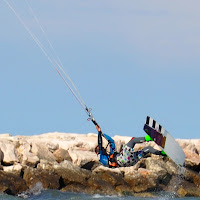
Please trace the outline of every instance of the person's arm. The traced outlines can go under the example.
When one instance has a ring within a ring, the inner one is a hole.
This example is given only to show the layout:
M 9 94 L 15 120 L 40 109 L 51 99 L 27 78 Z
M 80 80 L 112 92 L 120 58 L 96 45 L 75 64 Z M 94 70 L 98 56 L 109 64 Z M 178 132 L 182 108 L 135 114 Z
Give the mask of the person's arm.
M 102 152 L 106 150 L 104 148 L 103 150 L 103 146 L 102 142 L 103 144 L 102 140 L 102 136 L 104 136 L 104 135 L 101 130 L 101 129 L 97 123 L 96 128 L 98 132 L 98 141 L 99 151 L 100 157 L 100 161 L 103 165 L 107 167 L 108 165 L 108 156 L 104 153 Z
M 95 120 L 92 119 L 93 123 L 94 123 L 96 128 L 98 132 L 98 139 L 99 153 L 102 153 L 102 148 L 103 150 L 102 146 L 103 148 L 102 141 L 102 136 L 103 134 L 100 127 Z
M 104 137 L 108 142 L 110 146 L 110 154 L 113 154 L 115 150 L 115 143 L 113 139 L 109 136 L 107 134 L 103 134 Z
M 98 131 L 98 142 L 99 150 L 99 154 L 102 150 L 102 132 L 100 131 Z

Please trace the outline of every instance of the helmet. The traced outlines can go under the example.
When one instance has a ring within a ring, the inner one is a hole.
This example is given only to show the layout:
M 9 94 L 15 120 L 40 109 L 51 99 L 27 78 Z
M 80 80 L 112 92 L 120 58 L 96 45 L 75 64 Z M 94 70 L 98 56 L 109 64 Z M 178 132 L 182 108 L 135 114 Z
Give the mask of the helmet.
M 100 154 L 100 151 L 99 146 L 98 144 L 95 148 L 95 152 L 98 156 Z M 107 154 L 106 150 L 103 146 L 101 150 L 103 150 L 101 152 L 103 155 L 107 155 Z
M 99 150 L 99 146 L 98 144 L 95 148 L 95 152 L 98 156 L 99 152 L 100 154 Z

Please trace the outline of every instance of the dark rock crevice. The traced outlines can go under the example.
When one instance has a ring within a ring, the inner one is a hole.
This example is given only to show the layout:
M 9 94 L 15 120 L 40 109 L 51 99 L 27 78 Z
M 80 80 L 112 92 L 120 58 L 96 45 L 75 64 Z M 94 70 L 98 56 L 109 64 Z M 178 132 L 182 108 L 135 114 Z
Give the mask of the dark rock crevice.
M 66 187 L 66 186 L 62 177 L 62 175 L 59 179 L 59 188 L 58 189 L 60 190 L 65 187 Z
M 99 166 L 99 163 L 96 163 L 95 161 L 91 161 L 87 163 L 80 167 L 83 169 L 84 169 L 92 171 L 98 166 Z

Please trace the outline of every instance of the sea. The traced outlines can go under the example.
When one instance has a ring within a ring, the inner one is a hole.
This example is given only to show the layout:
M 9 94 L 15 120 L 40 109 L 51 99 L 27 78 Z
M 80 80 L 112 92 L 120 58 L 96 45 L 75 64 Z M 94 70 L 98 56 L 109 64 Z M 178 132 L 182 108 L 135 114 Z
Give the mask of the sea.
M 66 192 L 61 191 L 59 190 L 55 190 L 45 189 L 42 187 L 42 183 L 38 182 L 33 188 L 26 191 L 22 193 L 17 196 L 7 195 L 9 194 L 0 193 L 0 200 L 200 200 L 200 197 L 186 197 L 182 198 L 178 197 L 175 193 L 160 192 L 154 193 L 153 197 L 140 197 L 126 196 L 104 195 L 94 194 L 92 195 L 80 193 Z
M 175 194 L 165 193 L 161 193 L 156 195 L 158 196 L 153 198 L 151 197 L 137 197 L 127 196 L 123 197 L 117 196 L 110 196 L 106 195 L 106 196 L 96 194 L 92 195 L 76 193 L 66 192 L 64 192 L 56 190 L 42 190 L 44 191 L 39 191 L 35 193 L 27 195 L 28 194 L 25 194 L 21 196 L 15 196 L 4 194 L 0 194 L 0 200 L 21 200 L 25 199 L 30 200 L 172 200 L 200 200 L 200 197 L 188 197 L 180 198 L 174 195 Z

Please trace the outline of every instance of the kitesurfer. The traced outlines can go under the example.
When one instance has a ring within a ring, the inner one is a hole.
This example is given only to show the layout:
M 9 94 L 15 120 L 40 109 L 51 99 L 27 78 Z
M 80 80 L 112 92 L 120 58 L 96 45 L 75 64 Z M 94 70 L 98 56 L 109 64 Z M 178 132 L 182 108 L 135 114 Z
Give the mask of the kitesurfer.
M 123 167 L 132 166 L 136 164 L 140 159 L 145 157 L 150 154 L 161 155 L 166 156 L 166 154 L 162 151 L 157 150 L 150 146 L 144 148 L 138 151 L 134 151 L 134 147 L 136 143 L 141 143 L 152 140 L 148 134 L 144 137 L 134 137 L 126 144 L 122 146 L 120 153 L 116 152 L 115 147 L 115 143 L 113 139 L 109 136 L 104 133 L 102 133 L 101 128 L 96 123 L 96 127 L 98 132 L 98 144 L 96 148 L 95 149 L 96 154 L 99 155 L 100 153 L 100 161 L 104 166 L 111 167 Z M 106 148 L 103 147 L 102 142 L 102 136 L 109 142 Z M 107 149 L 108 145 L 110 146 L 109 152 L 108 154 Z

